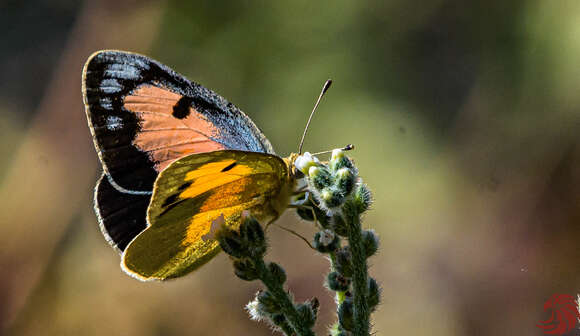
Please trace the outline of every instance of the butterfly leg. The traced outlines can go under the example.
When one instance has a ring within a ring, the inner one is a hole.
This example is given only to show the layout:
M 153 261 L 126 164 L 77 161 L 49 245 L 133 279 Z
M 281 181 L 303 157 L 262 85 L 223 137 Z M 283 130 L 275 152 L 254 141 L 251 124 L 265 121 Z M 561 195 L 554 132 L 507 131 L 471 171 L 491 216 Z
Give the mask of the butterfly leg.
M 311 249 L 315 250 L 315 249 L 309 241 L 308 239 L 307 239 L 303 236 L 295 231 L 285 227 L 278 224 L 273 224 L 277 227 L 299 238 L 305 242 Z

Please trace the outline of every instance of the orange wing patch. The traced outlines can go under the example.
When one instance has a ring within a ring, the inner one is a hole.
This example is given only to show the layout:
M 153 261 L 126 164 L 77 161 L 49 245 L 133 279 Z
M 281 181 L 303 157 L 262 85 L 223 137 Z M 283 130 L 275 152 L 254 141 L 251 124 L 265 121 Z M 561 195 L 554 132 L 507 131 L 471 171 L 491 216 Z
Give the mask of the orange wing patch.
M 224 185 L 237 180 L 241 180 L 243 177 L 252 173 L 252 168 L 245 165 L 240 165 L 234 160 L 223 160 L 225 161 L 208 163 L 196 170 L 188 172 L 185 177 L 184 181 L 192 181 L 193 183 L 178 196 L 181 198 L 192 198 L 206 191 L 214 188 L 218 186 Z M 226 174 L 220 174 L 225 171 L 229 172 Z
M 185 238 L 182 244 L 186 246 L 190 245 L 202 239 L 205 240 L 212 237 L 205 237 L 210 231 L 212 223 L 223 216 L 226 222 L 235 222 L 234 217 L 239 217 L 242 211 L 249 209 L 264 203 L 263 199 L 257 195 L 249 200 L 242 199 L 243 192 L 248 189 L 253 181 L 248 175 L 252 174 L 253 169 L 244 165 L 237 165 L 229 170 L 227 174 L 221 172 L 236 163 L 235 160 L 227 160 L 221 162 L 209 163 L 199 169 L 206 169 L 206 174 L 196 171 L 192 171 L 186 174 L 186 181 L 193 180 L 192 184 L 179 195 L 180 199 L 192 198 L 203 193 L 221 186 L 218 193 L 212 193 L 203 203 L 199 209 L 199 213 L 193 216 L 188 227 Z M 207 171 L 213 172 L 207 175 Z
M 142 151 L 148 153 L 150 158 L 155 162 L 155 170 L 160 171 L 174 160 L 189 154 L 213 151 L 226 148 L 221 144 L 209 138 L 218 132 L 217 128 L 201 114 L 192 107 L 188 98 L 159 87 L 145 84 L 140 86 L 124 99 L 124 108 L 136 114 L 140 120 L 140 129 L 132 143 Z

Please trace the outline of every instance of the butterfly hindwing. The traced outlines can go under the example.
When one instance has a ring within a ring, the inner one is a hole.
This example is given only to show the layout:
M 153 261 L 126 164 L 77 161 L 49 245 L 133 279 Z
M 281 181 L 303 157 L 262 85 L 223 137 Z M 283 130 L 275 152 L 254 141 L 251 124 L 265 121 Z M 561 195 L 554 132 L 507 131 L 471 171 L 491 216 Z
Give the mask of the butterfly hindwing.
M 156 182 L 148 214 L 149 227 L 138 235 L 129 245 L 123 255 L 122 265 L 127 273 L 142 280 L 174 278 L 188 273 L 205 263 L 219 251 L 219 245 L 213 238 L 216 229 L 223 223 L 230 228 L 237 229 L 243 212 L 247 210 L 262 221 L 277 218 L 286 206 L 290 195 L 291 185 L 286 164 L 281 158 L 269 154 L 228 150 L 187 156 L 174 162 L 162 172 Z
M 94 199 L 95 209 L 101 230 L 108 242 L 119 251 L 123 251 L 128 244 L 132 240 L 142 231 L 146 228 L 146 213 L 152 195 L 141 195 L 124 193 L 119 191 L 110 183 L 110 179 L 106 174 L 102 174 L 96 185 Z

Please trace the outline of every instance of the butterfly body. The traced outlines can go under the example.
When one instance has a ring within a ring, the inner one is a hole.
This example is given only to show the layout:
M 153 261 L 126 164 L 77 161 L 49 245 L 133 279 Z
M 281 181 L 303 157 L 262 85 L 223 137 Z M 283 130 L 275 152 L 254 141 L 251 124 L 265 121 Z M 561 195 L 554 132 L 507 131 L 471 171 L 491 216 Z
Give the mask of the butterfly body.
M 140 55 L 118 51 L 100 51 L 89 57 L 83 72 L 83 94 L 89 126 L 104 172 L 95 189 L 95 208 L 103 234 L 110 243 L 122 253 L 121 267 L 130 275 L 141 280 L 161 280 L 181 276 L 199 267 L 220 251 L 213 235 L 220 224 L 236 229 L 244 212 L 248 211 L 264 223 L 277 219 L 287 206 L 295 187 L 296 175 L 293 165 L 296 155 L 283 159 L 276 155 L 271 144 L 249 117 L 223 98 L 198 84 L 191 82 L 160 63 Z

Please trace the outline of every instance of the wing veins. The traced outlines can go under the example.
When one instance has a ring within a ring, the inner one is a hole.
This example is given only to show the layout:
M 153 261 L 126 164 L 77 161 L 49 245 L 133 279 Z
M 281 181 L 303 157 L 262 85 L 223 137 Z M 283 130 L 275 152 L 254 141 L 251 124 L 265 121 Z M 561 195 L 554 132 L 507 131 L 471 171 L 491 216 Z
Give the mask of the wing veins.
M 201 143 L 211 141 L 210 139 L 202 139 L 198 140 L 193 140 L 185 142 L 178 143 L 172 144 L 166 146 L 154 148 L 152 149 L 148 149 L 146 152 L 158 151 L 159 150 L 175 147 L 186 144 L 190 144 Z
M 208 189 L 192 197 L 189 197 L 182 199 L 170 204 L 157 215 L 155 216 L 160 217 L 168 212 L 168 211 L 184 201 L 197 198 L 201 195 L 216 188 L 226 186 L 235 183 L 241 179 L 237 179 L 235 180 L 226 182 L 226 183 L 218 185 L 213 188 Z M 231 208 L 231 207 L 238 206 L 248 202 L 245 202 L 221 208 L 212 210 L 207 210 L 202 212 L 198 212 L 188 218 L 191 218 L 196 215 L 204 213 L 210 211 L 215 211 L 215 210 Z M 247 176 L 273 175 L 272 171 L 267 173 L 259 173 L 255 174 L 243 175 L 244 177 Z M 254 199 L 263 196 L 261 195 L 258 196 L 251 198 Z M 205 183 L 199 186 L 203 186 Z M 208 176 L 207 174 L 203 176 Z

